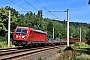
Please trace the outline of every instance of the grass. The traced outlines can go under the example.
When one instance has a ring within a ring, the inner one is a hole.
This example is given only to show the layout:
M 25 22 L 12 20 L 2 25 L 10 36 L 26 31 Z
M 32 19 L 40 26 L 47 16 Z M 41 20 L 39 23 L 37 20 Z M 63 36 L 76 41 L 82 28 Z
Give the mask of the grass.
M 39 55 L 38 60 L 42 60 L 42 57 L 40 56 Z
M 0 48 L 8 48 L 8 44 L 7 41 L 0 41 Z M 10 47 L 14 47 L 16 46 L 12 45 L 12 41 L 10 41 Z
M 0 36 L 0 48 L 8 48 L 8 41 L 7 43 L 8 39 L 7 41 L 8 37 L 8 34 L 7 34 L 3 37 L 4 36 Z M 10 41 L 10 47 L 14 47 L 16 46 L 12 45 L 12 38 Z
M 5 42 L 0 42 L 0 48 L 6 48 L 7 46 L 7 42 L 3 41 Z
M 60 53 L 64 51 L 65 50 L 60 49 L 56 52 L 59 53 Z

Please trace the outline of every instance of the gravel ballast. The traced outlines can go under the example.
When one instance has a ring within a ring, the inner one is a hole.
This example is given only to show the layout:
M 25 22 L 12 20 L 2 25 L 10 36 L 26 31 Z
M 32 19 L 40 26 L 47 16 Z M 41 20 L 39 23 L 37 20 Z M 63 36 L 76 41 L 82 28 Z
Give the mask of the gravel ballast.
M 49 60 L 49 58 L 54 56 L 58 53 L 56 52 L 60 49 L 52 49 L 50 50 L 49 50 L 42 52 L 37 53 L 33 55 L 32 53 L 32 55 L 28 55 L 19 59 L 16 60 L 39 60 L 40 57 L 42 60 Z M 63 48 L 64 47 L 60 48 L 63 49 Z

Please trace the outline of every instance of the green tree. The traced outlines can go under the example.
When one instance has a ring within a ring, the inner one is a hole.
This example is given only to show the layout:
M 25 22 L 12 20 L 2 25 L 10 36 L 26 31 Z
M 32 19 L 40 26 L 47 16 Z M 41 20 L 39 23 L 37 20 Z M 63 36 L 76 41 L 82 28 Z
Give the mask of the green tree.
M 7 32 L 8 28 L 8 20 L 9 10 L 11 10 L 11 33 L 12 31 L 16 26 L 17 19 L 18 13 L 15 9 L 11 8 L 8 6 L 4 7 L 6 8 L 2 7 L 4 8 L 0 8 L 0 36 L 5 36 Z
M 86 39 L 88 44 L 90 44 L 90 26 L 88 26 L 89 30 L 87 34 L 86 35 Z
M 53 31 L 53 25 L 52 21 L 49 21 L 47 25 L 48 37 L 52 38 L 52 37 L 53 33 L 52 35 Z

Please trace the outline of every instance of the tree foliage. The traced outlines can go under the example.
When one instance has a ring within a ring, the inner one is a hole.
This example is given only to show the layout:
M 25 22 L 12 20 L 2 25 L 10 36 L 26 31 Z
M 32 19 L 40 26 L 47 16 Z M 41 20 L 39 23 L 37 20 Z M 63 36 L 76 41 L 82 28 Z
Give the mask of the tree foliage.
M 87 34 L 86 35 L 87 42 L 90 46 L 90 26 L 88 26 L 89 29 Z
M 0 8 L 0 36 L 5 36 L 8 30 L 8 20 L 9 10 L 11 10 L 11 30 L 13 30 L 16 26 L 17 21 L 18 13 L 15 9 L 11 8 L 8 6 L 4 7 L 6 8 Z

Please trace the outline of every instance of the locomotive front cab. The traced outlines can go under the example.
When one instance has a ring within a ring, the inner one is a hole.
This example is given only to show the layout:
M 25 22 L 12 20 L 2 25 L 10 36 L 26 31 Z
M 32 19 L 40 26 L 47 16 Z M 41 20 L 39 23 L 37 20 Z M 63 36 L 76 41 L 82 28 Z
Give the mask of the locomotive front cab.
M 25 45 L 27 43 L 28 37 L 28 27 L 17 27 L 14 32 L 13 44 L 16 45 L 20 45 L 18 46 Z

